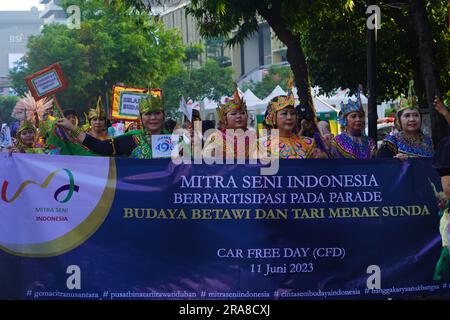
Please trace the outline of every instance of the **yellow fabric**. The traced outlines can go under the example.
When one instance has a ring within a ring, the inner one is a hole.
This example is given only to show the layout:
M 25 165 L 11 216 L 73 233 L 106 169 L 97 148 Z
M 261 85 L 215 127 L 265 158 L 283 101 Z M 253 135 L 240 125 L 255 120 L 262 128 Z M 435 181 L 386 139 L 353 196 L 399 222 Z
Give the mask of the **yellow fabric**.
M 310 138 L 293 134 L 292 133 L 291 137 L 279 137 L 279 158 L 284 159 L 302 159 L 315 158 L 316 156 L 315 152 L 316 148 L 315 141 Z M 259 149 L 260 158 L 264 158 L 270 157 L 272 150 L 272 143 L 269 135 L 260 139 L 258 147 Z
M 335 135 L 335 136 L 338 135 L 338 124 L 336 120 L 329 120 L 330 128 L 331 133 Z

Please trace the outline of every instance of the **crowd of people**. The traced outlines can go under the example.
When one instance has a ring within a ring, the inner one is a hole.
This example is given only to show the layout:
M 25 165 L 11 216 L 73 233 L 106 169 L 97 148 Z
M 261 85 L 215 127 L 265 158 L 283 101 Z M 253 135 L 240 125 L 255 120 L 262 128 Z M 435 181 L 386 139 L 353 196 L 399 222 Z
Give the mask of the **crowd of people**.
M 413 92 L 413 82 L 409 86 L 408 95 L 401 99 L 395 115 L 395 132 L 386 136 L 377 151 L 377 143 L 364 134 L 365 116 L 358 89 L 356 101 L 341 102 L 339 117 L 342 132 L 334 137 L 330 132 L 329 123 L 322 121 L 311 121 L 311 115 L 305 116 L 305 109 L 296 105 L 293 91 L 289 90 L 287 95 L 280 95 L 271 99 L 266 110 L 264 120 L 264 130 L 257 132 L 248 126 L 248 115 L 246 103 L 239 95 L 236 86 L 233 95 L 217 108 L 219 123 L 215 131 L 213 122 L 201 119 L 199 111 L 194 110 L 191 120 L 184 116 L 183 135 L 188 137 L 183 150 L 191 155 L 195 135 L 200 137 L 202 152 L 211 156 L 228 157 L 260 158 L 276 156 L 282 159 L 311 159 L 318 158 L 327 159 L 348 158 L 353 159 L 394 158 L 404 161 L 409 158 L 432 158 L 432 164 L 440 176 L 444 192 L 439 194 L 439 204 L 441 211 L 441 229 L 443 248 L 441 258 L 437 266 L 435 276 L 435 280 L 450 279 L 450 253 L 448 247 L 448 218 L 450 202 L 450 135 L 440 142 L 438 148 L 434 151 L 431 138 L 423 134 L 421 129 L 423 120 L 417 97 Z M 179 126 L 176 121 L 167 118 L 162 97 L 149 96 L 140 100 L 139 107 L 139 121 L 128 123 L 122 135 L 116 136 L 108 136 L 109 121 L 99 99 L 96 106 L 87 111 L 85 125 L 80 126 L 79 116 L 75 110 L 64 110 L 62 114 L 54 114 L 52 99 L 35 100 L 28 92 L 15 106 L 12 116 L 19 120 L 12 127 L 14 144 L 1 151 L 23 153 L 101 156 L 122 156 L 139 159 L 153 159 L 152 135 L 170 134 Z M 437 96 L 434 102 L 435 108 L 446 120 L 450 126 L 450 111 Z M 240 134 L 244 136 L 245 147 L 241 155 L 237 149 Z M 200 124 L 200 130 L 195 131 L 196 125 Z
M 218 118 L 218 127 L 210 135 L 204 134 L 213 128 L 213 123 L 201 119 L 198 111 L 194 110 L 192 119 L 184 118 L 185 137 L 193 138 L 195 122 L 201 124 L 202 129 L 200 133 L 203 152 L 213 156 L 234 157 L 263 157 L 272 156 L 275 149 L 280 159 L 339 158 L 366 159 L 376 158 L 396 158 L 403 160 L 413 157 L 432 158 L 434 152 L 431 138 L 422 133 L 422 116 L 417 97 L 413 94 L 411 81 L 407 97 L 402 98 L 396 111 L 394 132 L 386 136 L 377 151 L 376 142 L 364 134 L 365 116 L 358 89 L 356 101 L 341 102 L 339 117 L 342 132 L 334 137 L 330 132 L 327 121 L 312 122 L 310 117 L 306 117 L 299 106 L 295 107 L 295 99 L 291 89 L 287 95 L 279 95 L 269 100 L 264 119 L 264 131 L 256 131 L 248 127 L 248 114 L 245 102 L 237 92 L 217 108 Z M 28 92 L 15 106 L 12 116 L 19 120 L 13 127 L 14 145 L 7 149 L 11 152 L 49 154 L 124 156 L 141 159 L 152 159 L 151 135 L 171 134 L 175 128 L 180 127 L 175 120 L 165 118 L 165 108 L 162 98 L 150 95 L 139 102 L 139 121 L 127 123 L 124 134 L 117 136 L 107 135 L 113 131 L 106 114 L 99 99 L 96 106 L 90 109 L 86 115 L 85 125 L 81 126 L 79 116 L 75 110 L 64 110 L 62 115 L 52 115 L 52 99 L 43 99 L 36 101 Z M 246 135 L 245 154 L 238 155 L 236 142 L 227 144 L 227 133 L 233 129 L 233 139 L 242 134 Z M 437 97 L 434 108 L 450 123 L 450 112 Z M 272 145 L 275 136 L 278 146 Z M 187 139 L 191 142 L 195 139 Z

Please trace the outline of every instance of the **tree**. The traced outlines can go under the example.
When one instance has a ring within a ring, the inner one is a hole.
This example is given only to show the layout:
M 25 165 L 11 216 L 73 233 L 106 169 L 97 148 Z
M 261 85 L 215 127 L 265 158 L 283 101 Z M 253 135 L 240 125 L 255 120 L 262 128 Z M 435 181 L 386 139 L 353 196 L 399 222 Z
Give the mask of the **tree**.
M 197 69 L 192 70 L 190 80 L 188 70 L 183 69 L 167 78 L 162 87 L 164 93 L 165 91 L 165 104 L 171 109 L 178 109 L 179 103 L 181 96 L 199 101 L 206 97 L 212 100 L 219 101 L 220 97 L 227 95 L 231 95 L 233 88 L 232 68 L 222 68 L 215 60 L 208 60 L 205 65 Z
M 193 0 L 187 12 L 193 15 L 197 20 L 200 26 L 200 31 L 203 36 L 210 37 L 215 37 L 219 36 L 226 37 L 231 36 L 227 42 L 228 44 L 233 45 L 242 42 L 253 33 L 258 30 L 259 24 L 259 17 L 264 18 L 276 34 L 279 39 L 287 46 L 287 59 L 290 65 L 294 75 L 300 102 L 307 108 L 313 110 L 313 105 L 310 87 L 309 74 L 305 56 L 298 31 L 293 28 L 293 16 L 300 11 L 303 5 L 312 1 L 286 1 L 232 0 Z
M 203 45 L 200 43 L 196 44 L 194 44 L 188 45 L 185 49 L 185 56 L 183 60 L 185 63 L 188 69 L 189 73 L 189 77 L 190 79 L 190 74 L 193 67 L 193 63 L 199 60 L 199 57 L 204 51 Z
M 212 38 L 206 39 L 205 44 L 208 59 L 209 58 L 215 60 L 219 63 L 220 66 L 224 67 L 231 66 L 231 60 L 229 57 L 225 57 L 224 55 L 224 51 L 226 43 L 226 40 L 222 37 L 214 37 L 216 38 Z
M 430 19 L 426 8 L 425 1 L 421 0 L 409 0 L 410 15 L 412 19 L 418 46 L 418 58 L 423 82 L 425 86 L 425 93 L 427 105 L 432 107 L 435 96 L 440 90 L 439 76 L 437 70 L 436 60 L 434 58 L 434 53 L 433 36 L 431 30 Z M 432 132 L 434 144 L 437 145 L 439 141 L 445 137 L 448 125 L 443 117 L 433 108 L 431 108 L 431 114 Z M 448 56 L 447 57 L 447 70 L 450 71 L 449 65 L 450 63 Z
M 12 96 L 0 96 L 0 128 L 2 123 L 8 123 L 8 124 L 14 121 L 16 120 L 10 116 L 14 107 L 18 100 L 18 97 Z
M 439 80 L 444 96 L 450 87 L 450 54 L 449 50 L 450 32 L 446 24 L 447 10 L 447 2 L 443 0 L 438 1 L 429 1 L 426 7 L 428 18 L 431 22 L 429 30 L 423 33 L 422 39 L 419 38 L 412 16 L 416 9 L 406 4 L 399 9 L 386 5 L 389 1 L 379 2 L 381 9 L 381 28 L 377 33 L 377 91 L 378 102 L 396 98 L 402 93 L 406 93 L 409 80 L 414 79 L 421 106 L 433 107 L 426 92 L 434 96 L 433 83 L 439 88 Z M 318 0 L 303 9 L 298 17 L 294 27 L 301 30 L 302 40 L 311 74 L 313 84 L 318 85 L 328 94 L 338 87 L 356 89 L 357 85 L 366 83 L 366 1 L 354 1 L 352 9 L 339 6 L 337 1 Z M 440 121 L 436 121 L 436 116 L 442 121 L 441 117 L 436 115 L 431 107 L 434 142 L 437 142 L 445 132 Z M 423 54 L 419 48 L 425 46 L 428 51 L 426 62 L 421 62 Z M 415 6 L 424 1 L 414 1 Z M 437 78 L 434 80 L 425 80 L 425 76 L 429 78 Z M 426 34 L 429 40 L 424 40 Z M 424 66 L 428 71 L 424 73 Z
M 184 49 L 179 36 L 174 30 L 165 31 L 161 23 L 148 19 L 148 13 L 130 9 L 120 1 L 115 1 L 113 5 L 105 6 L 103 0 L 84 1 L 80 0 L 73 0 L 61 3 L 65 9 L 70 3 L 80 6 L 82 17 L 81 29 L 71 29 L 63 25 L 52 25 L 46 26 L 40 35 L 30 38 L 28 45 L 29 53 L 22 63 L 21 68 L 16 68 L 11 75 L 14 87 L 19 93 L 23 93 L 23 75 L 33 73 L 57 61 L 61 63 L 63 71 L 69 83 L 69 88 L 57 94 L 58 99 L 64 108 L 73 108 L 79 111 L 85 111 L 87 106 L 94 105 L 98 96 L 103 94 L 110 90 L 115 83 L 123 83 L 130 86 L 146 87 L 151 86 L 156 87 L 162 84 L 166 77 L 180 69 L 180 62 L 184 56 Z
M 288 67 L 282 67 L 276 66 L 268 69 L 267 74 L 264 75 L 262 81 L 255 84 L 251 83 L 250 85 L 244 85 L 242 89 L 244 91 L 249 87 L 257 97 L 263 99 L 272 92 L 274 88 L 278 85 L 284 89 L 284 91 L 288 89 L 287 85 L 289 79 L 293 77 L 292 70 Z

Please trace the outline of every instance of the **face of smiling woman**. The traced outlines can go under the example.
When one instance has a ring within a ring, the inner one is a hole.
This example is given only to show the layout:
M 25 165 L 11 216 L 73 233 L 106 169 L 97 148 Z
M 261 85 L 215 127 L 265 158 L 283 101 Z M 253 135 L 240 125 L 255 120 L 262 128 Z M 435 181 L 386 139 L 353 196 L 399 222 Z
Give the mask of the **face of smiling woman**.
M 159 134 L 161 133 L 164 122 L 164 113 L 161 111 L 157 111 L 153 112 L 146 112 L 142 114 L 142 123 L 145 129 L 151 133 L 152 134 Z
M 106 123 L 104 118 L 92 118 L 90 122 L 91 124 L 92 130 L 97 133 L 101 133 L 106 130 Z
M 400 115 L 400 121 L 401 129 L 406 133 L 411 134 L 415 134 L 419 133 L 421 126 L 421 116 L 418 110 L 414 109 L 407 109 L 403 111 L 402 111 Z

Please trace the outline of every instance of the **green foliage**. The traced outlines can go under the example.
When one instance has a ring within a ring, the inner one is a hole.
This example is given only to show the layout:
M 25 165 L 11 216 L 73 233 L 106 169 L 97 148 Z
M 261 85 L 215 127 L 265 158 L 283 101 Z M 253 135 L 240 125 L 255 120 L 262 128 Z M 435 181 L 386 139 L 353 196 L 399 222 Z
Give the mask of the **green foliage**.
M 205 41 L 205 45 L 208 58 L 214 60 L 218 62 L 220 66 L 224 67 L 231 66 L 232 63 L 230 58 L 224 56 L 224 47 L 226 44 L 226 39 L 223 37 L 216 37 L 214 38 L 210 38 Z
M 255 95 L 261 99 L 263 99 L 272 92 L 274 88 L 278 85 L 286 91 L 288 89 L 287 85 L 289 78 L 293 78 L 293 74 L 289 67 L 281 67 L 273 67 L 268 70 L 267 74 L 265 74 L 261 82 L 254 84 L 247 85 L 243 86 L 242 90 L 245 91 L 248 87 L 252 90 Z
M 257 18 L 258 8 L 264 8 L 268 1 L 252 0 L 241 1 L 215 0 L 193 0 L 187 10 L 187 13 L 193 15 L 199 23 L 200 27 L 200 34 L 206 38 L 222 37 L 228 39 L 226 44 L 233 45 L 241 42 L 247 38 L 254 32 L 258 31 L 258 22 Z
M 10 116 L 14 107 L 18 100 L 18 97 L 12 96 L 0 96 L 0 127 L 2 123 L 7 123 L 9 124 L 16 120 Z
M 385 112 L 385 116 L 388 117 L 394 117 L 396 113 L 396 109 L 394 108 L 388 108 L 390 109 L 386 109 Z
M 191 72 L 192 68 L 195 61 L 199 61 L 200 56 L 204 51 L 203 45 L 200 43 L 196 43 L 198 44 L 191 44 L 186 47 L 184 52 L 185 54 L 185 58 L 184 56 L 183 61 L 187 67 L 189 71 L 189 78 L 190 80 Z
M 192 69 L 190 81 L 188 71 L 183 69 L 167 78 L 162 87 L 164 93 L 165 103 L 166 107 L 173 110 L 178 109 L 181 96 L 184 96 L 186 100 L 189 98 L 199 101 L 206 97 L 210 99 L 219 100 L 222 95 L 231 95 L 233 88 L 232 68 L 222 68 L 215 60 L 208 60 L 205 65 L 197 69 Z
M 189 63 L 191 64 L 193 61 L 197 61 L 199 57 L 204 51 L 203 45 L 200 43 L 196 44 L 192 44 L 186 47 L 185 50 L 185 57 L 183 60 L 184 62 Z
M 366 33 L 366 0 L 352 1 L 351 11 L 339 6 L 339 1 L 318 0 L 307 6 L 294 19 L 294 28 L 301 34 L 302 44 L 305 51 L 313 85 L 318 85 L 328 94 L 338 87 L 354 89 L 360 84 L 366 85 L 366 50 L 367 46 Z M 417 58 L 417 45 L 409 14 L 405 6 L 402 10 L 383 5 L 381 9 L 381 29 L 377 31 L 377 93 L 379 102 L 384 100 L 397 98 L 401 93 L 405 93 L 409 80 L 421 75 Z M 435 61 L 443 89 L 450 87 L 450 54 L 449 49 L 450 34 L 447 24 L 447 1 L 428 1 L 428 11 L 436 50 Z
M 187 12 L 195 16 L 200 25 L 200 33 L 207 38 L 232 36 L 226 43 L 233 44 L 241 42 L 258 29 L 257 16 L 268 11 L 278 3 L 282 4 L 282 20 L 288 30 L 301 38 L 302 46 L 305 52 L 311 79 L 313 85 L 319 85 L 326 94 L 339 87 L 346 87 L 354 90 L 360 84 L 366 85 L 366 11 L 367 0 L 296 0 L 284 1 L 262 0 L 193 0 Z M 398 97 L 399 93 L 404 93 L 410 79 L 420 77 L 420 69 L 417 56 L 418 48 L 410 15 L 406 5 L 401 9 L 389 7 L 386 3 L 396 1 L 378 1 L 381 8 L 381 28 L 377 33 L 377 94 L 380 101 Z M 450 30 L 448 26 L 448 4 L 446 0 L 425 0 L 428 15 L 431 25 L 435 53 L 434 57 L 444 99 L 450 99 Z
M 128 8 L 122 1 L 115 1 L 106 6 L 103 0 L 83 1 L 79 0 L 72 0 L 61 3 L 63 7 L 74 4 L 80 6 L 82 17 L 81 29 L 77 30 L 72 30 L 63 25 L 50 25 L 45 27 L 40 35 L 30 38 L 28 45 L 29 49 L 29 55 L 23 62 L 22 69 L 14 69 L 11 74 L 14 88 L 20 93 L 24 91 L 23 78 L 24 74 L 31 74 L 57 61 L 61 63 L 63 72 L 69 83 L 69 88 L 57 94 L 58 99 L 63 108 L 71 108 L 81 111 L 86 111 L 86 107 L 94 105 L 98 96 L 104 94 L 116 83 L 121 83 L 131 86 L 145 87 L 150 86 L 155 87 L 160 86 L 169 75 L 179 70 L 179 63 L 184 55 L 184 48 L 178 34 L 173 30 L 165 31 L 161 23 L 149 20 L 147 13 Z

